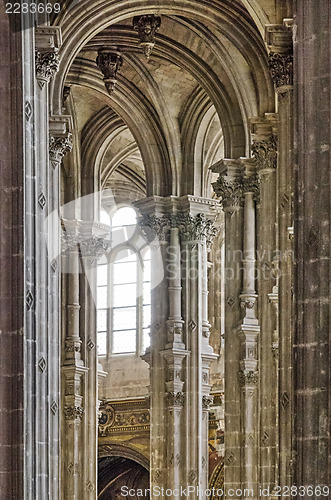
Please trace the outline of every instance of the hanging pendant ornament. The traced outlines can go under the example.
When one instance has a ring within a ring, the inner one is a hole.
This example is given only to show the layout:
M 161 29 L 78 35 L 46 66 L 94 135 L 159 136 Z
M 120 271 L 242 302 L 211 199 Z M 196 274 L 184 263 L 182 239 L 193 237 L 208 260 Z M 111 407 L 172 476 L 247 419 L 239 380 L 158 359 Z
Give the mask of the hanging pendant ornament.
M 121 67 L 123 63 L 123 59 L 120 51 L 107 48 L 103 48 L 98 51 L 98 55 L 96 60 L 96 64 L 97 64 L 104 77 L 103 80 L 105 84 L 107 91 L 111 95 L 115 89 L 117 81 L 117 73 Z
M 155 44 L 155 35 L 161 25 L 161 17 L 153 15 L 134 16 L 133 21 L 133 27 L 138 33 L 140 40 L 139 45 L 142 47 L 147 60 L 149 59 L 153 48 Z

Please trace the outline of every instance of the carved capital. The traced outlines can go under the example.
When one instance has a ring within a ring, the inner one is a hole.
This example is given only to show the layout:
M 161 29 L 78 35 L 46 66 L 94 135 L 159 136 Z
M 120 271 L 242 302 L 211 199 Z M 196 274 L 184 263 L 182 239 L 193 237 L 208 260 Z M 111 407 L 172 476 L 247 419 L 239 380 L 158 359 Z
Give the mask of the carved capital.
M 213 396 L 208 395 L 204 395 L 202 398 L 202 409 L 205 410 L 209 410 L 210 406 L 213 402 Z
M 212 220 L 206 217 L 202 212 L 194 216 L 182 214 L 176 214 L 171 216 L 171 227 L 178 228 L 181 238 L 185 241 L 206 241 L 209 246 L 211 245 L 213 240 L 217 233 L 217 229 L 214 225 L 215 220 Z
M 72 143 L 72 134 L 68 133 L 66 137 L 55 137 L 52 135 L 50 135 L 49 140 L 49 155 L 53 168 L 55 168 L 61 163 L 64 156 L 68 153 L 72 151 L 73 144 Z
M 117 81 L 117 74 L 121 67 L 123 63 L 123 59 L 120 52 L 117 50 L 104 49 L 100 49 L 97 56 L 96 63 L 98 66 L 104 77 L 103 79 L 107 90 L 110 95 L 115 89 Z
M 277 169 L 277 139 L 275 135 L 271 135 L 268 139 L 260 140 L 254 140 L 252 146 L 252 153 L 256 161 L 257 170 L 272 169 Z
M 268 59 L 268 65 L 269 69 L 276 91 L 286 90 L 293 85 L 293 53 L 282 53 L 270 52 Z
M 242 179 L 227 179 L 223 176 L 220 176 L 216 182 L 212 184 L 216 195 L 220 197 L 223 208 L 236 207 L 243 207 L 244 203 L 244 199 L 243 195 L 244 187 Z
M 165 215 L 160 216 L 154 215 L 149 215 L 145 214 L 139 218 L 138 223 L 146 237 L 150 243 L 154 238 L 158 238 L 159 241 L 166 241 L 167 239 L 170 228 L 170 223 L 169 218 Z
M 97 260 L 107 252 L 110 248 L 111 242 L 102 238 L 93 236 L 89 239 L 80 241 L 79 245 L 80 253 L 82 257 L 92 258 Z
M 172 392 L 172 391 L 167 393 L 167 401 L 169 406 L 174 407 L 183 407 L 185 402 L 185 397 L 184 393 L 180 391 L 178 392 Z
M 259 176 L 255 175 L 253 175 L 253 176 L 245 178 L 243 182 L 243 191 L 246 193 L 252 192 L 254 200 L 258 203 L 260 200 L 260 180 Z
M 256 371 L 244 371 L 242 370 L 238 372 L 239 381 L 242 387 L 249 386 L 256 386 L 258 382 L 258 372 Z
M 161 17 L 153 15 L 149 15 L 135 16 L 133 19 L 133 27 L 138 33 L 140 41 L 140 45 L 143 49 L 146 57 L 148 60 L 150 56 L 155 44 L 155 35 L 161 25 Z
M 85 410 L 81 406 L 77 406 L 73 405 L 74 406 L 66 406 L 64 409 L 65 416 L 66 420 L 81 420 L 84 414 Z
M 42 89 L 47 82 L 48 84 L 56 72 L 58 72 L 60 59 L 59 58 L 58 48 L 54 48 L 48 52 L 42 53 L 37 50 L 35 52 L 35 58 L 36 76 L 39 87 Z

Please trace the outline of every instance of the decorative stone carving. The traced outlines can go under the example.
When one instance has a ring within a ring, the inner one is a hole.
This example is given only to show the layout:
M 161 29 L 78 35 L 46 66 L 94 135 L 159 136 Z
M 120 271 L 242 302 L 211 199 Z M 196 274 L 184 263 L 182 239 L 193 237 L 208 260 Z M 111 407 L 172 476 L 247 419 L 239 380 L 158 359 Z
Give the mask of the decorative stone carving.
M 73 146 L 72 141 L 72 134 L 68 133 L 66 137 L 55 137 L 50 134 L 49 143 L 49 154 L 51 163 L 54 169 L 61 163 L 63 158 L 67 153 L 71 152 Z
M 34 297 L 31 291 L 29 289 L 26 296 L 26 306 L 28 311 L 30 311 L 32 308 L 34 304 Z
M 206 240 L 207 245 L 211 245 L 214 238 L 216 236 L 217 230 L 214 225 L 215 220 L 211 220 L 204 215 L 203 213 L 199 213 L 194 217 L 190 215 L 181 214 L 171 215 L 171 227 L 179 228 L 180 234 L 183 240 L 188 241 L 197 241 Z
M 64 409 L 65 416 L 66 420 L 81 420 L 84 414 L 85 410 L 80 406 L 73 405 L 71 406 L 66 406 Z
M 243 207 L 244 204 L 243 189 L 244 188 L 242 179 L 237 179 L 231 180 L 225 179 L 222 175 L 212 185 L 216 195 L 220 197 L 223 208 L 230 207 Z
M 146 401 L 119 402 L 113 403 L 103 401 L 100 405 L 99 430 L 99 436 L 106 436 L 112 434 L 120 434 L 129 432 L 148 431 L 150 422 L 149 410 L 148 410 Z
M 133 19 L 133 27 L 138 33 L 140 41 L 139 45 L 142 47 L 147 60 L 149 59 L 153 48 L 155 44 L 155 35 L 161 25 L 161 16 L 149 15 L 135 16 Z
M 293 85 L 293 55 L 291 52 L 287 53 L 281 53 L 269 52 L 268 62 L 269 70 L 274 84 L 276 89 L 281 90 L 281 87 L 288 87 Z
M 286 393 L 288 392 L 284 392 L 281 398 L 281 404 L 284 409 L 287 409 L 289 405 L 290 399 L 288 394 Z
M 65 344 L 65 351 L 66 353 L 73 352 L 81 352 L 81 341 L 66 341 Z
M 169 217 L 165 215 L 160 216 L 152 215 L 145 215 L 140 218 L 138 222 L 148 241 L 150 242 L 156 237 L 161 241 L 166 241 L 170 228 Z
M 27 121 L 30 121 L 31 118 L 33 113 L 33 109 L 31 104 L 30 101 L 26 100 L 25 105 L 25 117 Z
M 277 138 L 275 135 L 271 135 L 268 139 L 257 141 L 253 141 L 252 148 L 252 153 L 256 161 L 257 170 L 272 169 L 277 169 Z
M 253 197 L 256 202 L 259 203 L 260 199 L 260 180 L 259 176 L 255 175 L 253 175 L 253 176 L 245 178 L 243 182 L 243 188 L 244 192 L 251 192 L 253 193 Z
M 91 340 L 93 339 L 89 339 L 87 343 L 87 346 L 90 351 L 92 351 L 95 347 L 95 343 Z
M 183 392 L 168 392 L 167 394 L 167 398 L 169 406 L 176 407 L 183 407 L 185 402 L 185 396 Z
M 103 80 L 106 88 L 109 94 L 111 95 L 115 89 L 117 81 L 117 74 L 121 67 L 122 67 L 123 61 L 120 51 L 116 50 L 104 49 L 100 49 L 97 56 L 96 63 L 104 76 Z
M 64 107 L 71 93 L 71 87 L 67 86 L 64 86 L 63 90 L 62 103 L 63 107 Z
M 79 247 L 80 253 L 82 257 L 93 257 L 98 259 L 108 251 L 110 246 L 111 242 L 103 238 L 97 237 L 92 237 L 86 240 L 84 239 L 79 242 Z
M 35 55 L 36 77 L 40 88 L 42 89 L 47 82 L 48 84 L 54 75 L 59 69 L 59 58 L 58 49 L 54 48 L 51 52 L 42 53 L 36 50 Z
M 211 245 L 213 240 L 217 233 L 217 229 L 214 225 L 215 220 L 208 219 L 202 212 L 194 216 L 187 214 L 177 213 L 179 214 L 174 214 L 158 216 L 154 215 L 145 215 L 140 218 L 139 224 L 148 240 L 151 241 L 156 237 L 161 241 L 166 241 L 168 238 L 169 232 L 171 228 L 178 228 L 182 239 L 186 241 L 197 241 L 206 240 L 207 246 Z
M 42 373 L 45 373 L 47 369 L 47 362 L 43 356 L 39 361 L 38 366 L 39 368 Z
M 191 332 L 193 332 L 195 329 L 197 325 L 196 324 L 194 320 L 192 319 L 191 319 L 188 325 Z
M 38 203 L 42 210 L 45 208 L 46 204 L 46 198 L 43 192 L 41 193 L 40 194 L 38 198 Z
M 202 398 L 202 406 L 203 410 L 209 410 L 210 406 L 213 402 L 213 397 L 209 395 L 204 395 Z
M 256 386 L 258 382 L 258 372 L 256 371 L 244 371 L 240 370 L 238 374 L 240 384 L 243 386 Z
M 55 414 L 56 416 L 56 414 L 58 410 L 58 405 L 56 401 L 53 401 L 51 404 L 50 408 L 54 416 Z

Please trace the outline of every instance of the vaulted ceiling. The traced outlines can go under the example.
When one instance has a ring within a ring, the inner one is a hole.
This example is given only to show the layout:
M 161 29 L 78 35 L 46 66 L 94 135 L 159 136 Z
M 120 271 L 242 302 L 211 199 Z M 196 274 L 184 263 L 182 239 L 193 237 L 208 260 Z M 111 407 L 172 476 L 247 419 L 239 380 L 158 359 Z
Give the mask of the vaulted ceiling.
M 78 150 L 73 168 L 81 171 L 85 192 L 95 187 L 130 193 L 133 199 L 153 194 L 211 196 L 212 175 L 208 167 L 222 157 L 238 157 L 248 155 L 250 147 L 249 119 L 274 111 L 274 93 L 267 67 L 267 53 L 259 25 L 262 20 L 273 22 L 277 15 L 273 2 L 216 0 L 196 2 L 191 0 L 137 1 L 67 1 L 55 23 L 62 27 L 63 38 L 61 67 L 52 89 L 53 112 L 70 113 L 75 119 L 75 143 Z M 155 34 L 155 45 L 148 60 L 145 56 L 138 33 L 133 26 L 133 17 L 146 14 L 161 16 L 161 25 Z M 124 62 L 117 72 L 115 89 L 109 93 L 103 80 L 104 76 L 96 61 L 99 50 L 119 51 Z M 284 7 L 278 15 L 284 15 L 286 2 L 279 2 Z M 65 104 L 62 96 L 65 87 Z

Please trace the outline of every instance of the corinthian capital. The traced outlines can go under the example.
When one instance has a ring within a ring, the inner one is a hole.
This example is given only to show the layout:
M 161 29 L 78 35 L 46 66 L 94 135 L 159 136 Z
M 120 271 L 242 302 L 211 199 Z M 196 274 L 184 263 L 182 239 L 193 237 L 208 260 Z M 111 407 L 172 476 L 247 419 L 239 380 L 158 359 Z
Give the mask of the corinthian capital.
M 269 70 L 276 90 L 281 91 L 281 89 L 285 90 L 293 85 L 293 53 L 283 53 L 269 52 L 268 62 Z
M 37 50 L 36 49 L 35 56 L 36 76 L 39 87 L 42 89 L 46 83 L 49 83 L 53 76 L 59 69 L 59 58 L 58 49 L 54 48 L 51 52 L 42 53 Z
M 52 135 L 50 135 L 49 140 L 49 152 L 50 160 L 52 164 L 53 168 L 55 168 L 61 163 L 63 158 L 67 153 L 71 152 L 73 146 L 72 141 L 72 134 L 68 133 L 66 137 L 55 137 Z
M 61 31 L 60 27 L 44 26 L 36 28 L 35 33 L 35 44 L 36 48 L 35 55 L 35 62 L 36 76 L 39 87 L 42 89 L 46 83 L 49 83 L 52 78 L 59 69 L 59 49 L 61 45 Z
M 179 228 L 180 235 L 184 241 L 201 241 L 206 240 L 207 244 L 210 246 L 215 236 L 216 236 L 217 230 L 214 225 L 215 221 L 208 218 L 202 213 L 197 214 L 196 216 L 192 216 L 188 214 L 183 214 L 179 213 L 171 216 L 171 226 Z
M 217 196 L 221 198 L 221 203 L 224 209 L 222 210 L 231 211 L 244 205 L 244 185 L 243 181 L 244 173 L 244 165 L 240 159 L 233 160 L 231 159 L 223 159 L 212 166 L 211 170 L 216 173 L 220 174 L 218 179 L 212 185 Z
M 292 34 L 293 20 L 285 18 L 283 24 L 266 26 L 266 41 L 269 51 L 268 64 L 270 73 L 277 93 L 283 93 L 288 91 L 293 86 L 293 45 Z
M 257 170 L 270 169 L 277 169 L 277 139 L 275 135 L 271 135 L 270 137 L 262 140 L 254 140 L 252 146 L 252 153 L 256 161 Z

